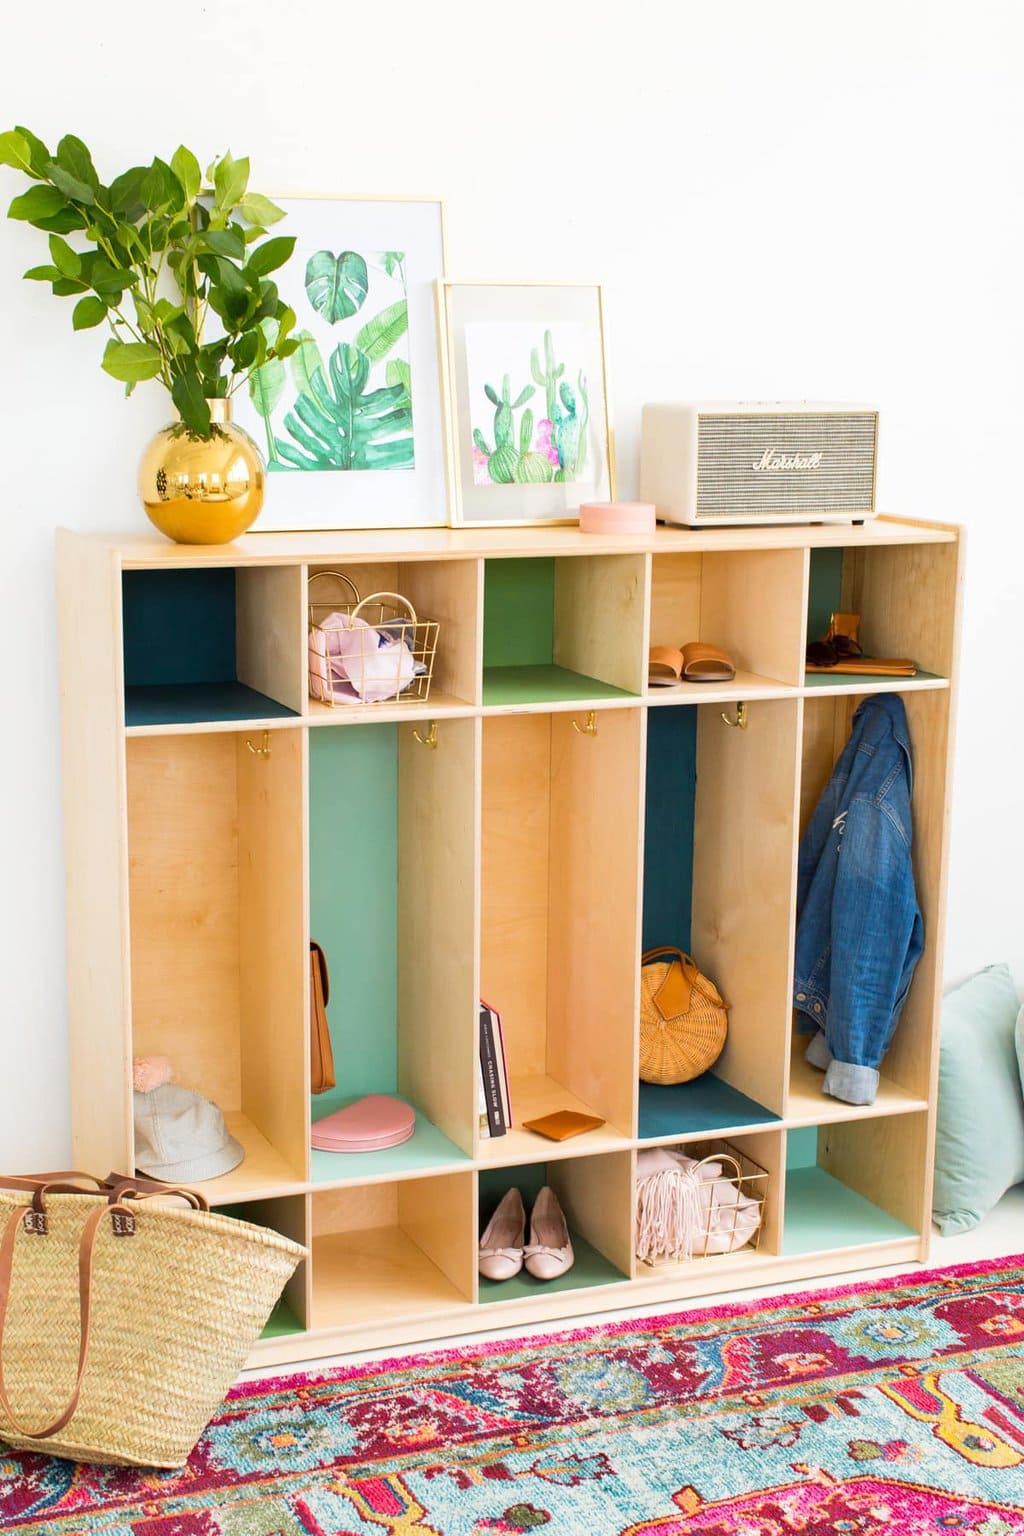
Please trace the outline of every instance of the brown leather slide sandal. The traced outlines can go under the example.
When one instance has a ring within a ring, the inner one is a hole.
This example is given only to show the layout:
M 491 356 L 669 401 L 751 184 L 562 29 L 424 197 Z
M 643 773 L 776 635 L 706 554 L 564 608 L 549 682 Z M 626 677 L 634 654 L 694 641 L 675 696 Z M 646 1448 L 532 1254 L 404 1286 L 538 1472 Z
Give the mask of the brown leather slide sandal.
M 735 667 L 726 652 L 719 647 L 701 642 L 689 642 L 681 650 L 666 646 L 653 646 L 649 653 L 648 679 L 650 686 L 673 686 L 685 682 L 727 682 L 735 678 Z

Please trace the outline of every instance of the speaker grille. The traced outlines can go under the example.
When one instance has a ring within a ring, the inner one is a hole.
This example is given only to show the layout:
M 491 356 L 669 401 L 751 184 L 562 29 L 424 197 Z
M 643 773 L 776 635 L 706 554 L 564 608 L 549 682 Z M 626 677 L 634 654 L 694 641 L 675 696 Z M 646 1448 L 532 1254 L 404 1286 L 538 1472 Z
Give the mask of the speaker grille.
M 702 414 L 698 420 L 696 511 L 702 517 L 749 516 L 752 520 L 777 514 L 873 513 L 876 413 L 780 413 L 776 415 Z M 817 467 L 755 468 L 766 460 L 808 458 L 821 454 Z

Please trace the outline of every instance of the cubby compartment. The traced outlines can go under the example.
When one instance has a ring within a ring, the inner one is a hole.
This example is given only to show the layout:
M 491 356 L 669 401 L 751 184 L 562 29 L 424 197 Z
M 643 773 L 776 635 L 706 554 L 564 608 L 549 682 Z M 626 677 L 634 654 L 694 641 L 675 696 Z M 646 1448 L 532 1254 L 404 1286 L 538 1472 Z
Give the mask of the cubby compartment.
M 650 644 L 681 650 L 685 644 L 698 641 L 724 648 L 738 671 L 729 683 L 688 682 L 647 688 L 650 703 L 661 704 L 778 696 L 799 685 L 803 672 L 804 550 L 797 548 L 715 552 L 679 552 L 655 554 L 652 561 Z
M 305 862 L 302 833 L 304 756 L 301 732 L 278 729 L 257 753 L 247 733 L 218 732 L 136 737 L 127 741 L 127 800 L 132 1001 L 131 1054 L 167 1056 L 177 1083 L 215 1102 L 246 1155 L 234 1170 L 199 1185 L 216 1205 L 276 1192 L 307 1177 L 307 1054 L 305 1012 L 308 977 L 304 926 Z
M 507 1163 L 559 1158 L 581 1150 L 607 1150 L 633 1135 L 636 1083 L 635 1026 L 637 1005 L 638 859 L 642 717 L 639 709 L 612 709 L 598 713 L 588 729 L 582 714 L 499 715 L 483 721 L 481 994 L 501 1014 L 511 1085 L 513 1128 L 505 1136 L 479 1140 L 478 1157 Z M 607 1124 L 569 1142 L 555 1143 L 522 1128 L 523 1122 L 559 1109 L 572 1109 L 602 1117 Z
M 931 1092 L 941 986 L 941 948 L 936 932 L 941 923 L 943 846 L 949 813 L 946 792 L 950 699 L 948 688 L 903 692 L 913 763 L 912 817 L 914 884 L 924 923 L 925 946 L 888 1051 L 881 1064 L 879 1089 L 874 1105 L 852 1107 L 822 1094 L 822 1074 L 804 1059 L 809 1037 L 795 1032 L 798 1015 L 794 1015 L 787 1117 L 792 1124 L 813 1124 L 833 1118 L 870 1117 L 925 1108 Z M 803 834 L 851 732 L 854 716 L 866 695 L 836 694 L 804 699 L 799 831 Z
M 928 1153 L 928 1114 L 918 1113 L 890 1117 L 842 1121 L 787 1131 L 783 1255 L 794 1256 L 910 1239 L 919 1235 L 928 1216 L 924 1210 Z
M 639 1084 L 639 1137 L 668 1141 L 716 1131 L 724 1133 L 775 1121 L 783 1112 L 790 1017 L 789 985 L 795 891 L 794 841 L 799 743 L 799 702 L 795 699 L 759 699 L 747 706 L 744 727 L 728 723 L 736 713 L 717 704 L 650 711 L 647 722 L 642 946 L 645 951 L 668 944 L 692 954 L 701 970 L 714 981 L 729 1007 L 728 1041 L 712 1069 L 689 1082 L 673 1085 Z
M 479 723 L 471 718 L 441 720 L 433 748 L 419 726 L 389 722 L 324 728 L 309 732 L 309 935 L 323 947 L 330 975 L 328 1013 L 337 1086 L 313 1099 L 313 1121 L 369 1093 L 397 1094 L 416 1108 L 416 1128 L 411 1139 L 386 1151 L 342 1153 L 312 1151 L 314 1181 L 356 1180 L 459 1164 L 472 1154 L 475 1114 L 474 1038 L 477 992 L 474 978 L 476 746 Z
M 338 1329 L 400 1319 L 417 1319 L 441 1314 L 471 1304 L 475 1295 L 476 1256 L 473 1173 L 468 1172 L 396 1181 L 380 1181 L 350 1188 L 316 1192 L 312 1197 L 313 1256 L 312 1265 L 312 1326 L 316 1329 Z
M 122 575 L 122 627 L 126 726 L 137 729 L 207 723 L 270 722 L 300 714 L 305 704 L 305 678 L 301 567 L 267 567 L 127 570 Z
M 683 1280 L 707 1273 L 709 1286 L 715 1283 L 714 1276 L 751 1267 L 764 1257 L 777 1255 L 781 1250 L 782 1182 L 784 1159 L 784 1133 L 781 1129 L 720 1138 L 700 1138 L 672 1144 L 672 1148 L 697 1161 L 709 1159 L 719 1163 L 728 1184 L 725 1195 L 704 1209 L 705 1226 L 694 1233 L 692 1258 L 675 1258 L 665 1255 L 652 1260 L 636 1258 L 636 1278 L 661 1280 L 677 1275 Z M 733 1202 L 732 1191 L 738 1189 L 743 1198 L 760 1207 L 758 1224 L 748 1237 L 742 1208 Z M 639 1209 L 634 1189 L 634 1248 L 639 1239 Z M 741 1221 L 738 1241 L 731 1241 L 735 1221 Z M 645 1164 L 637 1160 L 637 1182 Z M 724 1251 L 713 1251 L 719 1245 Z
M 626 1282 L 630 1277 L 632 1234 L 631 1207 L 632 1153 L 627 1151 L 566 1158 L 555 1161 L 485 1169 L 479 1173 L 478 1224 L 481 1235 L 505 1192 L 518 1186 L 526 1209 L 528 1242 L 530 1214 L 534 1200 L 545 1185 L 551 1186 L 564 1213 L 574 1251 L 574 1266 L 565 1274 L 551 1281 L 540 1281 L 523 1268 L 516 1277 L 498 1282 L 479 1276 L 479 1300 L 482 1305 L 522 1299 L 539 1299 L 548 1294 Z
M 484 564 L 483 705 L 510 708 L 532 704 L 554 707 L 567 703 L 603 704 L 643 692 L 646 669 L 644 623 L 645 557 L 641 555 L 489 559 Z
M 916 676 L 905 680 L 860 674 L 805 673 L 805 686 L 816 691 L 861 693 L 891 689 L 925 689 L 945 686 L 952 668 L 956 639 L 958 552 L 955 541 L 874 545 L 861 543 L 810 550 L 806 642 L 819 640 L 826 634 L 833 611 L 860 615 L 859 642 L 865 656 L 908 659 L 917 664 Z
M 338 562 L 307 567 L 305 610 L 307 636 L 313 621 L 321 623 L 333 605 L 350 605 L 378 594 L 396 595 L 409 603 L 408 622 L 435 623 L 438 629 L 428 637 L 433 648 L 428 689 L 414 679 L 408 689 L 390 698 L 365 703 L 342 684 L 333 703 L 312 697 L 313 690 L 304 686 L 310 720 L 315 724 L 332 724 L 343 720 L 376 719 L 389 712 L 401 719 L 413 714 L 423 718 L 467 711 L 479 703 L 481 639 L 482 566 L 476 559 L 442 561 Z M 380 612 L 371 606 L 360 617 L 375 625 Z M 304 659 L 304 677 L 308 678 L 309 665 L 317 660 L 309 653 Z M 423 644 L 422 628 L 415 631 L 417 645 Z M 396 612 L 407 613 L 402 604 L 390 604 Z
M 309 1197 L 303 1193 L 276 1199 L 255 1201 L 218 1207 L 218 1212 L 275 1231 L 307 1248 L 310 1244 Z M 261 1337 L 265 1340 L 275 1340 L 303 1333 L 310 1327 L 310 1278 L 308 1261 L 301 1261 L 286 1285 L 263 1329 Z

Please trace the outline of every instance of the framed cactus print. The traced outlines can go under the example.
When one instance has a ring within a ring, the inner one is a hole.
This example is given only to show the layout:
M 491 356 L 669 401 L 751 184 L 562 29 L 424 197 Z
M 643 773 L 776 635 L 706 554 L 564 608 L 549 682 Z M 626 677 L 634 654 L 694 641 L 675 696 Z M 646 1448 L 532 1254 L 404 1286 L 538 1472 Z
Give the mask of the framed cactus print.
M 500 526 L 577 521 L 581 502 L 614 496 L 614 467 L 607 392 L 602 294 L 598 286 L 529 283 L 507 284 L 441 282 L 439 286 L 444 332 L 451 520 L 457 525 Z
M 274 275 L 282 298 L 295 310 L 300 347 L 285 361 L 275 358 L 251 374 L 248 388 L 235 396 L 234 417 L 257 442 L 267 464 L 266 497 L 253 532 L 359 528 L 409 528 L 444 525 L 448 521 L 446 463 L 435 292 L 445 264 L 445 206 L 438 200 L 417 199 L 276 197 L 285 216 L 278 228 L 297 238 L 293 255 Z

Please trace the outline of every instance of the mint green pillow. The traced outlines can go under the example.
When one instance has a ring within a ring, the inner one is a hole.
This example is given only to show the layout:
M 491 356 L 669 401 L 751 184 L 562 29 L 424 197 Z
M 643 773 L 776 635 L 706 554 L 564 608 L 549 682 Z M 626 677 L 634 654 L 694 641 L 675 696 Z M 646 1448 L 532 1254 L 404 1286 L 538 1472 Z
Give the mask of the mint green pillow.
M 1011 1186 L 1024 1180 L 1024 1099 L 1018 1053 L 1024 1055 L 1024 1026 L 1018 1016 L 1024 1015 L 1008 965 L 989 966 L 943 996 L 933 1214 L 942 1236 L 972 1230 Z

